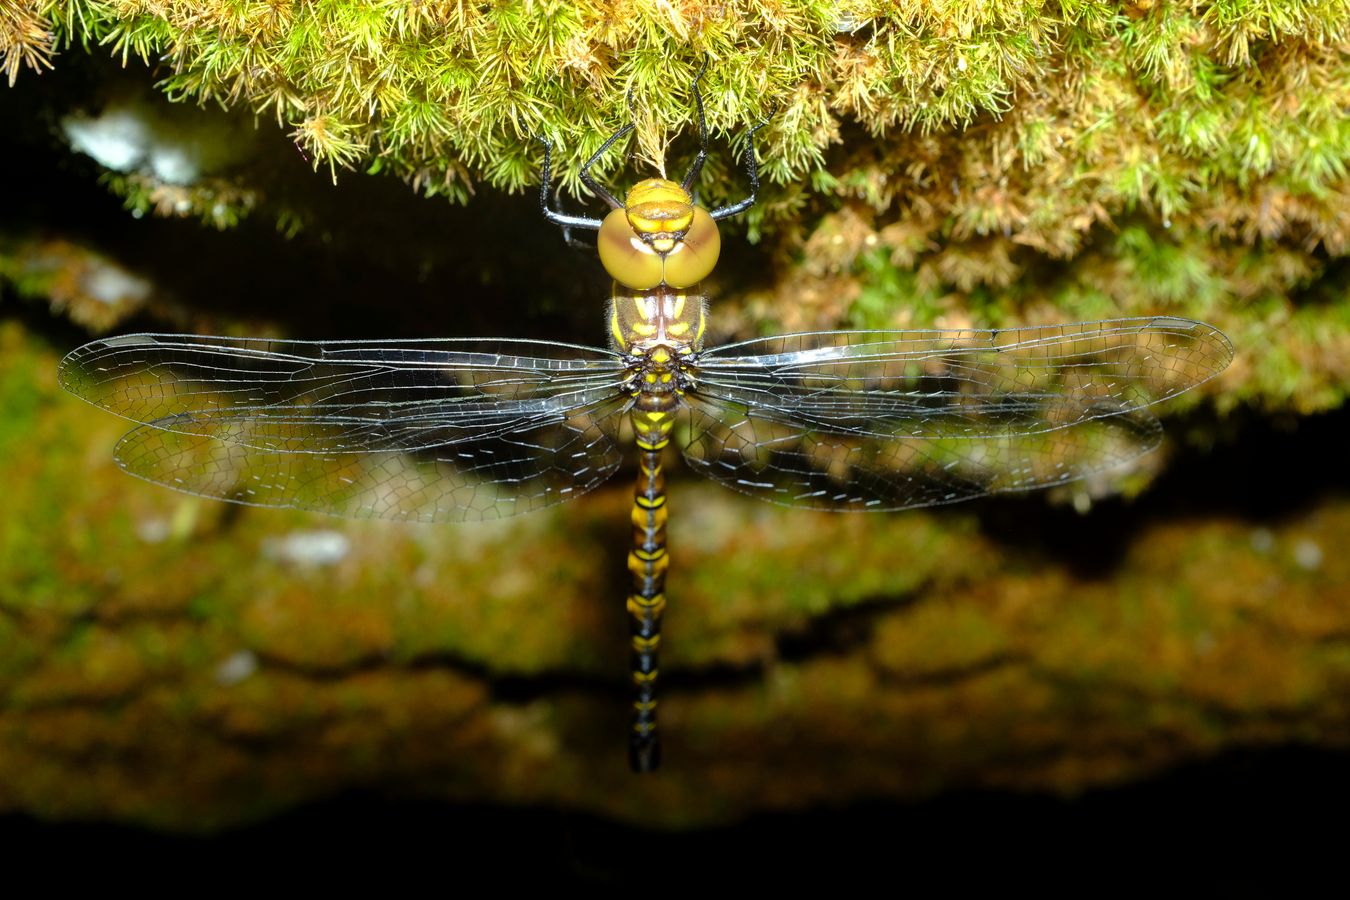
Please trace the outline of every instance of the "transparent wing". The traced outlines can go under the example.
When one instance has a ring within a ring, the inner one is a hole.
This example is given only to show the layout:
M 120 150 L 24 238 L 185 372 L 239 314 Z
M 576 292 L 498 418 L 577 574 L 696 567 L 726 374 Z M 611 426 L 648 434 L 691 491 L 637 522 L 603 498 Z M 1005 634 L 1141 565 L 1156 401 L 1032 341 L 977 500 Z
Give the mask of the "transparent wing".
M 339 515 L 426 521 L 482 520 L 533 510 L 584 493 L 611 475 L 621 460 L 613 439 L 628 398 L 620 389 L 626 377 L 621 358 L 607 351 L 550 342 L 454 340 L 358 342 L 303 342 L 169 335 L 134 335 L 93 342 L 70 353 L 60 366 L 61 385 L 89 402 L 142 424 L 117 445 L 117 462 L 133 474 L 186 492 L 255 505 L 296 507 Z
M 1045 488 L 1125 463 L 1157 446 L 1161 428 L 1147 408 L 1213 377 L 1232 361 L 1232 344 L 1210 325 L 1174 318 L 1150 318 L 992 331 L 832 332 L 789 335 L 716 348 L 700 355 L 688 399 L 692 412 L 690 440 L 684 454 L 694 468 L 736 489 L 782 504 L 823 508 L 888 510 L 955 502 L 994 493 Z

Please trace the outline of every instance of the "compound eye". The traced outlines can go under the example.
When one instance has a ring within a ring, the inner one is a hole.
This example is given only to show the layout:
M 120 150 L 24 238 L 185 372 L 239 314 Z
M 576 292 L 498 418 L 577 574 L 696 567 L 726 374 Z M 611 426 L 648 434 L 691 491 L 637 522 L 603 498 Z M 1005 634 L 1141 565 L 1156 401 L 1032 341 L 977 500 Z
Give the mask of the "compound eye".
M 661 255 L 634 232 L 623 208 L 611 210 L 604 220 L 597 236 L 597 247 L 602 264 L 607 272 L 619 283 L 633 290 L 647 290 L 662 284 L 665 266 Z
M 707 211 L 699 207 L 694 207 L 693 219 L 682 240 L 678 242 L 665 257 L 664 275 L 666 284 L 675 288 L 685 288 L 693 286 L 708 276 L 714 268 L 720 254 L 720 236 L 715 222 Z

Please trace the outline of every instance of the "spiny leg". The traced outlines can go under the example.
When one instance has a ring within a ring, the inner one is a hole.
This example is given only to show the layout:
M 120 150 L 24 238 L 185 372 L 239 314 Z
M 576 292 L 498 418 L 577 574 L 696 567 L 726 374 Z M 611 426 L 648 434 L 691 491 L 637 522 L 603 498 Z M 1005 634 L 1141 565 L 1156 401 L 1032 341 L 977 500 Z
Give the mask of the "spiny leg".
M 540 200 L 540 207 L 547 220 L 563 228 L 564 238 L 569 244 L 583 246 L 572 237 L 571 232 L 573 228 L 598 231 L 604 223 L 602 219 L 573 215 L 549 206 L 549 195 L 551 184 L 551 159 L 552 143 L 541 135 L 535 137 L 545 147 Z M 602 145 L 583 165 L 580 171 L 580 178 L 587 187 L 597 194 L 613 209 L 623 208 L 623 204 L 590 174 L 591 166 L 620 139 L 633 130 L 634 126 L 630 123 L 608 138 Z
M 760 186 L 754 139 L 756 133 L 768 125 L 768 121 L 764 120 L 750 130 L 747 138 L 746 165 L 747 176 L 750 184 L 750 192 L 747 197 L 735 203 L 712 210 L 710 214 L 715 221 L 739 214 L 747 210 L 755 204 Z
M 704 106 L 698 84 L 708 68 L 709 58 L 705 52 L 703 63 L 690 86 L 695 105 L 699 131 L 699 152 L 680 185 L 686 192 L 690 192 L 693 184 L 701 171 L 707 156 L 708 148 L 708 136 Z
M 570 229 L 575 228 L 598 231 L 603 223 L 600 219 L 573 215 L 551 208 L 549 204 L 549 196 L 551 184 L 551 159 L 552 143 L 542 136 L 536 134 L 536 138 L 544 147 L 544 156 L 540 197 L 540 208 L 548 221 L 563 228 L 565 238 L 571 243 Z
M 613 209 L 623 208 L 623 204 L 606 188 L 597 181 L 590 173 L 591 167 L 619 140 L 634 130 L 635 126 L 630 123 L 611 135 L 583 165 L 580 171 L 580 178 L 587 187 L 597 194 Z

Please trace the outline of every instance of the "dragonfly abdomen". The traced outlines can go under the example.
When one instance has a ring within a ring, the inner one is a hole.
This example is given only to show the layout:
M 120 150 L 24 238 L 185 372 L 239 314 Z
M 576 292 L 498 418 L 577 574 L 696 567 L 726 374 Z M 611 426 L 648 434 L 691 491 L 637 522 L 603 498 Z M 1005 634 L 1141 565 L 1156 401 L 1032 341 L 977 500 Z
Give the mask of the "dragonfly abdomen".
M 639 469 L 631 517 L 633 529 L 628 564 L 631 580 L 631 592 L 627 601 L 630 625 L 631 667 L 635 693 L 629 761 L 635 771 L 646 772 L 655 769 L 660 761 L 656 722 L 656 689 L 661 620 L 665 605 L 665 577 L 669 562 L 666 544 L 667 515 L 665 485 L 661 461 L 663 450 L 668 444 L 679 396 L 671 391 L 646 390 L 637 394 L 631 414 L 639 453 Z

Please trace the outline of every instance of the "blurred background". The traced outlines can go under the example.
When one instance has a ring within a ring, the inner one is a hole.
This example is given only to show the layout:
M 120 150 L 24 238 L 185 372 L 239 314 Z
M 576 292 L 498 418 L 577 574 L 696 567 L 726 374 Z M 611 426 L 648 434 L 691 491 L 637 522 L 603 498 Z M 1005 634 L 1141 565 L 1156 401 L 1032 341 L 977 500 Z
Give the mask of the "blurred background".
M 597 31 L 588 4 L 564 21 L 507 4 L 471 23 L 386 17 L 361 46 L 345 18 L 307 24 L 302 5 L 270 4 L 291 19 L 225 22 L 224 4 L 201 3 L 198 31 L 154 10 L 125 14 L 80 3 L 20 3 L 0 13 L 0 114 L 8 179 L 0 212 L 0 834 L 11 845 L 113 846 L 200 856 L 277 846 L 458 848 L 464 872 L 489 871 L 531 845 L 540 877 L 614 884 L 642 872 L 653 852 L 705 866 L 780 857 L 781 874 L 880 871 L 899 853 L 913 869 L 938 868 L 961 847 L 993 847 L 1022 860 L 1052 844 L 1077 861 L 1118 862 L 1122 852 L 1186 856 L 1190 834 L 1218 835 L 1234 851 L 1350 798 L 1350 476 L 1343 461 L 1350 316 L 1345 298 L 1349 68 L 1342 19 L 1244 8 L 1221 20 L 1207 4 L 1125 4 L 1103 15 L 951 9 L 906 14 L 917 44 L 881 51 L 900 13 L 804 2 L 778 29 L 787 45 L 749 53 L 744 35 L 775 30 L 761 9 L 704 34 L 715 55 L 706 86 L 717 151 L 707 167 L 709 202 L 744 193 L 729 135 L 773 112 L 760 148 L 767 180 L 758 210 L 726 228 L 712 289 L 711 342 L 814 328 L 991 327 L 1166 313 L 1207 320 L 1232 337 L 1238 357 L 1225 374 L 1164 407 L 1165 445 L 1133 466 L 1050 491 L 884 516 L 831 515 L 758 504 L 669 463 L 671 569 L 662 658 L 663 770 L 643 779 L 627 771 L 627 554 L 634 462 L 594 494 L 526 517 L 467 527 L 358 522 L 190 498 L 123 475 L 110 452 L 128 424 L 63 393 L 55 380 L 59 357 L 95 336 L 148 330 L 305 338 L 524 336 L 602 346 L 608 280 L 590 253 L 569 247 L 537 211 L 538 131 L 560 138 L 567 173 L 631 114 L 641 127 L 605 171 L 620 192 L 665 157 L 675 172 L 690 158 L 688 27 L 634 20 L 662 37 L 663 58 Z M 348 67 L 291 72 L 276 47 L 321 45 L 328 34 Z M 516 49 L 516 71 L 446 52 L 468 32 Z M 563 41 L 525 62 L 519 49 L 581 22 L 590 50 Z M 598 212 L 568 176 L 561 203 Z M 392 45 L 405 65 L 390 76 L 375 65 Z M 996 63 L 997 48 L 1035 62 L 1021 69 Z

